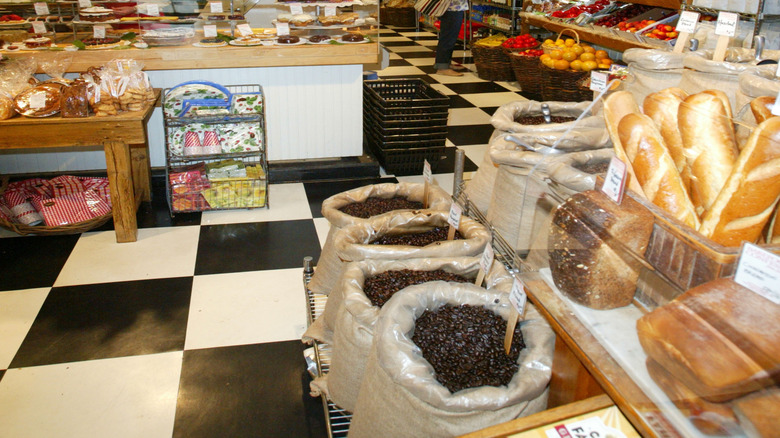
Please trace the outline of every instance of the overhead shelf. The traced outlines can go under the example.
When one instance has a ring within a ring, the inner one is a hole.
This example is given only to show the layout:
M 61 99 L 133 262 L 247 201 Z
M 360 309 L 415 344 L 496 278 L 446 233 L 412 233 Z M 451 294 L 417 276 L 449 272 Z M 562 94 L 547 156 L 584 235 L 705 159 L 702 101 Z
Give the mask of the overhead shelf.
M 612 34 L 605 30 L 597 30 L 593 28 L 589 28 L 553 21 L 545 17 L 530 13 L 522 12 L 519 14 L 524 21 L 524 24 L 543 28 L 556 33 L 560 32 L 565 29 L 571 29 L 576 31 L 579 35 L 580 39 L 594 44 L 622 52 L 631 48 L 657 49 L 657 47 L 649 44 L 642 43 L 637 40 L 631 40 Z

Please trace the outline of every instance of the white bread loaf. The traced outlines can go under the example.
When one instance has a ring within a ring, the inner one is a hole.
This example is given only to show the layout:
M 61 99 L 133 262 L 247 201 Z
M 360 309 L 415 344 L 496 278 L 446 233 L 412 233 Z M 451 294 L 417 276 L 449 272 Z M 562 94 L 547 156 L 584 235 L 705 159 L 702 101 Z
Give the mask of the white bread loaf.
M 727 246 L 739 246 L 742 241 L 754 242 L 758 240 L 764 227 L 770 219 L 780 196 L 780 117 L 774 117 L 764 121 L 754 130 L 740 153 L 739 158 L 724 186 L 710 209 L 703 218 L 699 231 L 705 236 L 720 244 Z
M 678 115 L 678 124 L 688 165 L 691 171 L 691 199 L 700 216 L 711 207 L 732 169 L 738 153 L 732 121 L 728 116 L 730 111 L 720 98 L 710 93 L 699 93 L 687 97 L 680 105 Z
M 775 102 L 775 97 L 767 96 L 762 96 L 754 99 L 750 102 L 750 107 L 755 119 L 757 124 L 759 124 L 771 117 L 774 117 L 771 112 L 773 106 Z
M 606 126 L 613 144 L 616 157 L 626 164 L 628 179 L 626 187 L 644 198 L 645 196 L 639 183 L 629 160 L 620 141 L 617 128 L 620 121 L 625 115 L 635 113 L 640 113 L 640 110 L 632 94 L 627 91 L 617 91 L 608 96 L 604 101 L 603 112 Z
M 766 241 L 770 244 L 780 244 L 780 204 L 779 202 L 775 209 L 775 211 L 769 226 Z
M 681 176 L 686 190 L 690 190 L 690 171 L 685 158 L 683 144 L 678 125 L 678 112 L 680 103 L 689 96 L 686 92 L 678 88 L 672 87 L 650 94 L 644 99 L 643 106 L 644 114 L 650 117 L 656 125 Z
M 618 133 L 623 147 L 646 196 L 650 201 L 693 229 L 697 229 L 700 225 L 698 217 L 679 173 L 661 135 L 650 117 L 640 114 L 630 114 L 623 117 L 618 126 Z

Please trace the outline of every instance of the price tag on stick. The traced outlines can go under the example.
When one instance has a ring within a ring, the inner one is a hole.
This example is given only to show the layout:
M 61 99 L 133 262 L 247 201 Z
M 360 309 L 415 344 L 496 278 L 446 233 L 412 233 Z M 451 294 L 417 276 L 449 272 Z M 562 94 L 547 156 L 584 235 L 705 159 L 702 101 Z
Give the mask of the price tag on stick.
M 241 23 L 243 24 L 240 24 L 236 27 L 239 32 L 240 35 L 244 36 L 248 36 L 253 34 L 253 32 L 249 24 L 245 23 Z
M 325 6 L 325 11 L 324 15 L 327 17 L 333 16 L 337 15 L 336 10 L 336 6 L 334 5 L 327 5 L 329 6 Z
M 480 260 L 480 268 L 474 285 L 481 286 L 487 273 L 490 269 L 492 265 L 494 257 L 494 252 L 491 244 L 489 242 L 486 246 L 481 259 Z
M 770 300 L 776 304 L 780 304 L 780 257 L 753 244 L 744 242 L 734 278 L 735 282 Z
M 204 25 L 203 27 L 204 37 L 207 38 L 212 38 L 217 36 L 217 26 L 215 25 Z
M 691 35 L 694 34 L 700 15 L 698 12 L 688 11 L 683 11 L 680 15 L 675 31 L 679 33 L 673 51 L 675 53 L 682 53 L 689 40 Z
M 291 14 L 295 15 L 298 14 L 303 14 L 303 10 L 302 5 L 301 3 L 291 3 L 290 6 L 290 10 Z
M 78 3 L 80 8 L 88 8 L 92 6 L 92 4 L 90 0 L 79 0 Z
M 43 34 L 47 32 L 46 27 L 44 22 L 40 21 L 34 21 L 32 24 L 33 28 L 33 32 L 36 34 Z
M 509 298 L 511 305 L 511 310 L 504 341 L 504 346 L 506 354 L 509 355 L 514 333 L 518 318 L 524 314 L 527 297 L 523 284 L 519 279 L 515 278 L 511 289 Z
M 455 233 L 459 227 L 462 214 L 462 209 L 459 204 L 453 202 L 449 213 L 448 220 L 449 227 L 447 240 L 454 240 Z
M 29 104 L 30 108 L 35 109 L 40 109 L 46 107 L 46 93 L 42 92 L 36 92 L 31 94 L 29 100 Z
M 290 28 L 289 23 L 285 22 L 276 22 L 275 25 L 277 31 L 277 35 L 280 36 L 289 35 L 290 33 Z
M 159 5 L 154 3 L 150 3 L 146 5 L 147 11 L 147 15 L 152 16 L 159 16 L 160 14 L 159 9 Z
M 600 93 L 606 90 L 608 85 L 608 74 L 604 72 L 596 71 L 591 71 L 591 79 L 590 90 Z
M 47 3 L 43 2 L 38 2 L 34 4 L 34 8 L 36 15 L 49 15 L 50 13 Z
M 93 29 L 93 37 L 97 39 L 101 39 L 105 38 L 106 30 L 105 26 L 94 26 Z
M 613 157 L 607 170 L 601 190 L 605 194 L 618 204 L 622 202 L 626 184 L 627 174 L 627 169 L 626 164 L 616 157 Z
M 423 172 L 424 182 L 423 208 L 428 208 L 429 204 L 428 197 L 429 199 L 429 188 L 432 183 L 432 172 L 431 167 L 429 162 L 425 158 Z
M 221 1 L 219 2 L 210 2 L 209 4 L 211 14 L 212 13 L 222 13 L 224 10 Z
M 713 60 L 717 62 L 722 62 L 725 58 L 725 54 L 730 38 L 735 36 L 739 20 L 739 16 L 735 13 L 729 12 L 719 12 L 715 32 L 718 38 L 713 57 Z

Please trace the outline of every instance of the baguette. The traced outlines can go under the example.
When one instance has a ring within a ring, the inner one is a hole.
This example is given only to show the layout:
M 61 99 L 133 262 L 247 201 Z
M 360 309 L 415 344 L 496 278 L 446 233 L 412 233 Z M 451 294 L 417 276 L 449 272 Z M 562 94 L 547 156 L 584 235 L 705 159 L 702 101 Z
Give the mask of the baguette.
M 678 124 L 682 139 L 686 160 L 691 172 L 691 199 L 700 216 L 710 209 L 729 175 L 737 158 L 738 152 L 732 121 L 728 116 L 727 107 L 720 98 L 710 93 L 699 93 L 687 97 L 680 105 L 678 116 Z
M 651 118 L 658 128 L 678 171 L 682 178 L 686 190 L 690 191 L 690 170 L 686 162 L 681 135 L 678 126 L 678 112 L 680 103 L 689 95 L 686 92 L 678 88 L 672 87 L 650 94 L 644 99 L 643 106 L 644 113 Z
M 669 213 L 674 217 L 693 229 L 697 229 L 700 225 L 699 219 L 678 171 L 661 135 L 650 117 L 640 114 L 628 114 L 619 122 L 618 131 L 620 140 L 633 167 L 639 182 L 647 198 L 653 203 Z
M 703 218 L 700 232 L 714 241 L 725 246 L 738 246 L 743 241 L 754 242 L 759 238 L 764 227 L 769 220 L 780 197 L 780 117 L 773 117 L 763 122 L 754 130 L 746 143 L 732 172 L 711 208 Z
M 761 96 L 763 97 L 758 97 L 752 100 L 750 103 L 751 110 L 756 120 L 756 124 L 760 124 L 764 121 L 769 118 L 774 117 L 771 112 L 772 108 L 775 103 L 775 98 L 770 96 Z
M 625 163 L 628 177 L 628 182 L 626 187 L 638 194 L 641 198 L 646 198 L 641 186 L 637 180 L 635 173 L 622 145 L 618 133 L 618 125 L 620 121 L 625 115 L 635 113 L 640 113 L 640 110 L 631 93 L 627 91 L 617 91 L 608 96 L 604 101 L 604 105 L 603 112 L 606 126 L 613 144 L 616 157 Z
M 734 403 L 734 409 L 742 427 L 749 437 L 754 438 L 767 438 L 776 437 L 780 426 L 780 390 L 776 387 L 760 393 L 754 396 L 747 397 L 739 400 Z
M 767 236 L 766 240 L 768 244 L 780 244 L 780 203 L 778 203 L 778 206 L 776 206 L 774 214 L 769 227 Z

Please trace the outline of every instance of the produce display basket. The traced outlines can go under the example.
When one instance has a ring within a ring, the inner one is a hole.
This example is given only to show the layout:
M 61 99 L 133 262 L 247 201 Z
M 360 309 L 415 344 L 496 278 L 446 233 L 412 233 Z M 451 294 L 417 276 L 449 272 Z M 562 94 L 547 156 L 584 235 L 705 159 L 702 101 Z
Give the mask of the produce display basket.
M 510 60 L 515 79 L 519 84 L 523 95 L 531 100 L 542 101 L 542 81 L 541 64 L 538 56 L 522 56 L 514 53 L 510 55 Z
M 567 32 L 571 33 L 571 34 L 576 40 L 576 44 L 580 44 L 580 39 L 578 34 L 575 30 L 566 28 L 560 31 L 554 41 L 559 39 Z M 541 47 L 545 55 L 555 50 L 559 50 L 560 47 L 553 44 L 542 44 Z
M 502 46 L 486 46 L 478 44 L 474 44 L 471 51 L 477 71 L 478 77 L 484 80 L 495 81 L 512 81 L 515 79 L 509 57 Z
M 11 222 L 0 216 L 0 227 L 7 229 L 21 235 L 55 235 L 76 234 L 89 231 L 101 226 L 113 218 L 113 209 L 112 212 L 84 221 L 66 225 L 52 226 L 37 225 L 35 226 Z M 8 178 L 4 177 L 0 179 L 0 196 L 4 193 L 8 184 Z
M 552 69 L 541 65 L 541 92 L 543 101 L 579 102 L 592 100 L 593 96 L 593 92 L 586 88 L 581 87 L 581 81 L 589 77 L 590 73 L 582 71 L 562 70 Z

